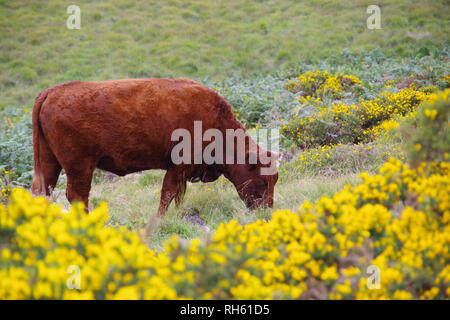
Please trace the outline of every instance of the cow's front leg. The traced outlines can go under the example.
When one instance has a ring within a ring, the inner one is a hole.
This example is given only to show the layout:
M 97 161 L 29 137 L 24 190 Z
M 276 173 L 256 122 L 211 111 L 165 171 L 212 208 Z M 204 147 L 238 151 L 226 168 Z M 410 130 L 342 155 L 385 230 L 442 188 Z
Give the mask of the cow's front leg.
M 185 191 L 186 187 L 186 176 L 184 172 L 181 167 L 173 167 L 168 169 L 166 173 L 164 178 L 161 192 L 161 196 L 159 208 L 156 216 L 151 216 L 146 227 L 145 237 L 149 238 L 153 234 L 156 228 L 159 223 L 161 217 L 166 214 L 168 208 L 173 199 L 176 199 L 177 205 L 179 204 Z
M 157 215 L 159 217 L 165 215 L 169 206 L 173 199 L 175 199 L 178 206 L 185 192 L 186 186 L 186 177 L 183 169 L 176 166 L 167 170 L 163 182 L 161 193 L 160 203 Z

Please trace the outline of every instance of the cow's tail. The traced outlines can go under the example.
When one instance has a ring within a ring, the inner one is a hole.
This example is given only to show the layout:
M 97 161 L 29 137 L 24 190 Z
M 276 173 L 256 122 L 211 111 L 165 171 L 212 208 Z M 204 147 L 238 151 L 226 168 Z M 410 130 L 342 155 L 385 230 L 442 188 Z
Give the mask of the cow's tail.
M 48 94 L 48 90 L 43 90 L 38 96 L 35 101 L 32 114 L 33 149 L 34 157 L 34 175 L 32 183 L 32 193 L 35 195 L 40 195 L 45 194 L 45 184 L 44 177 L 42 173 L 40 151 L 40 147 L 44 138 L 41 127 L 39 117 L 41 108 Z

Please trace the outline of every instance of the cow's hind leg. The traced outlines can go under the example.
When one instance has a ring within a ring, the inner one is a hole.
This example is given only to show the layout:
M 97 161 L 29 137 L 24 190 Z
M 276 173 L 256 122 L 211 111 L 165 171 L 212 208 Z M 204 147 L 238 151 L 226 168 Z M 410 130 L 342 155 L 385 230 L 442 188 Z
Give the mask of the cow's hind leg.
M 60 164 L 46 142 L 43 140 L 40 142 L 39 161 L 40 166 L 34 170 L 35 171 L 31 189 L 34 195 L 43 195 L 50 196 L 52 191 L 55 187 L 60 173 L 62 168 Z
M 88 211 L 88 200 L 91 187 L 91 183 L 94 169 L 95 169 L 95 162 L 87 159 L 83 161 L 79 161 L 76 165 L 72 166 L 64 167 L 67 175 L 67 179 L 66 196 L 70 203 L 78 202 L 82 202 L 85 206 L 85 210 Z

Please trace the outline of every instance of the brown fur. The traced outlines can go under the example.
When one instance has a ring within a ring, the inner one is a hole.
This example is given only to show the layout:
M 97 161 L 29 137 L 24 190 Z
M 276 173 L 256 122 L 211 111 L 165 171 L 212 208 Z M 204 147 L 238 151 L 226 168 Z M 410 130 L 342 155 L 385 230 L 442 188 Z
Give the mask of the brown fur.
M 163 215 L 173 199 L 180 203 L 186 187 L 186 181 L 213 181 L 223 174 L 234 184 L 240 196 L 248 207 L 272 206 L 274 186 L 278 175 L 262 176 L 259 171 L 262 165 L 250 165 L 246 164 L 228 165 L 222 164 L 174 165 L 171 161 L 171 151 L 176 142 L 171 141 L 171 133 L 178 128 L 185 128 L 193 134 L 194 121 L 202 121 L 203 131 L 212 128 L 217 128 L 225 134 L 226 129 L 244 129 L 234 116 L 230 105 L 217 93 L 193 81 L 186 79 L 126 79 L 121 80 L 98 82 L 69 82 L 49 88 L 40 93 L 36 99 L 33 111 L 33 137 L 35 174 L 32 185 L 32 193 L 49 195 L 56 184 L 60 172 L 63 167 L 67 175 L 66 196 L 70 202 L 81 201 L 88 207 L 88 198 L 94 169 L 99 168 L 122 176 L 134 172 L 150 169 L 162 169 L 167 171 L 164 178 L 158 215 Z M 251 139 L 247 145 L 246 152 L 250 152 L 250 145 L 256 145 Z M 208 144 L 204 141 L 203 148 Z M 258 152 L 262 152 L 257 146 Z

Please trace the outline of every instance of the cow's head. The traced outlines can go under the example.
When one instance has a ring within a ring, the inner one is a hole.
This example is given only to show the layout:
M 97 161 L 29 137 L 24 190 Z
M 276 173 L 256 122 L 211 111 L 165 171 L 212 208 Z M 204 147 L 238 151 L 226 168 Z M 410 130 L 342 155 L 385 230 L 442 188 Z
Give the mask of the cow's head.
M 269 151 L 264 151 L 264 153 L 259 153 L 259 156 L 254 155 L 257 159 L 256 163 L 248 162 L 251 156 L 247 155 L 245 164 L 237 164 L 229 166 L 229 170 L 225 175 L 235 186 L 239 195 L 249 209 L 254 209 L 264 207 L 273 207 L 274 195 L 274 188 L 278 178 L 278 165 L 283 158 L 283 154 Z M 266 158 L 262 159 L 261 155 Z M 269 163 L 266 159 L 270 159 Z

